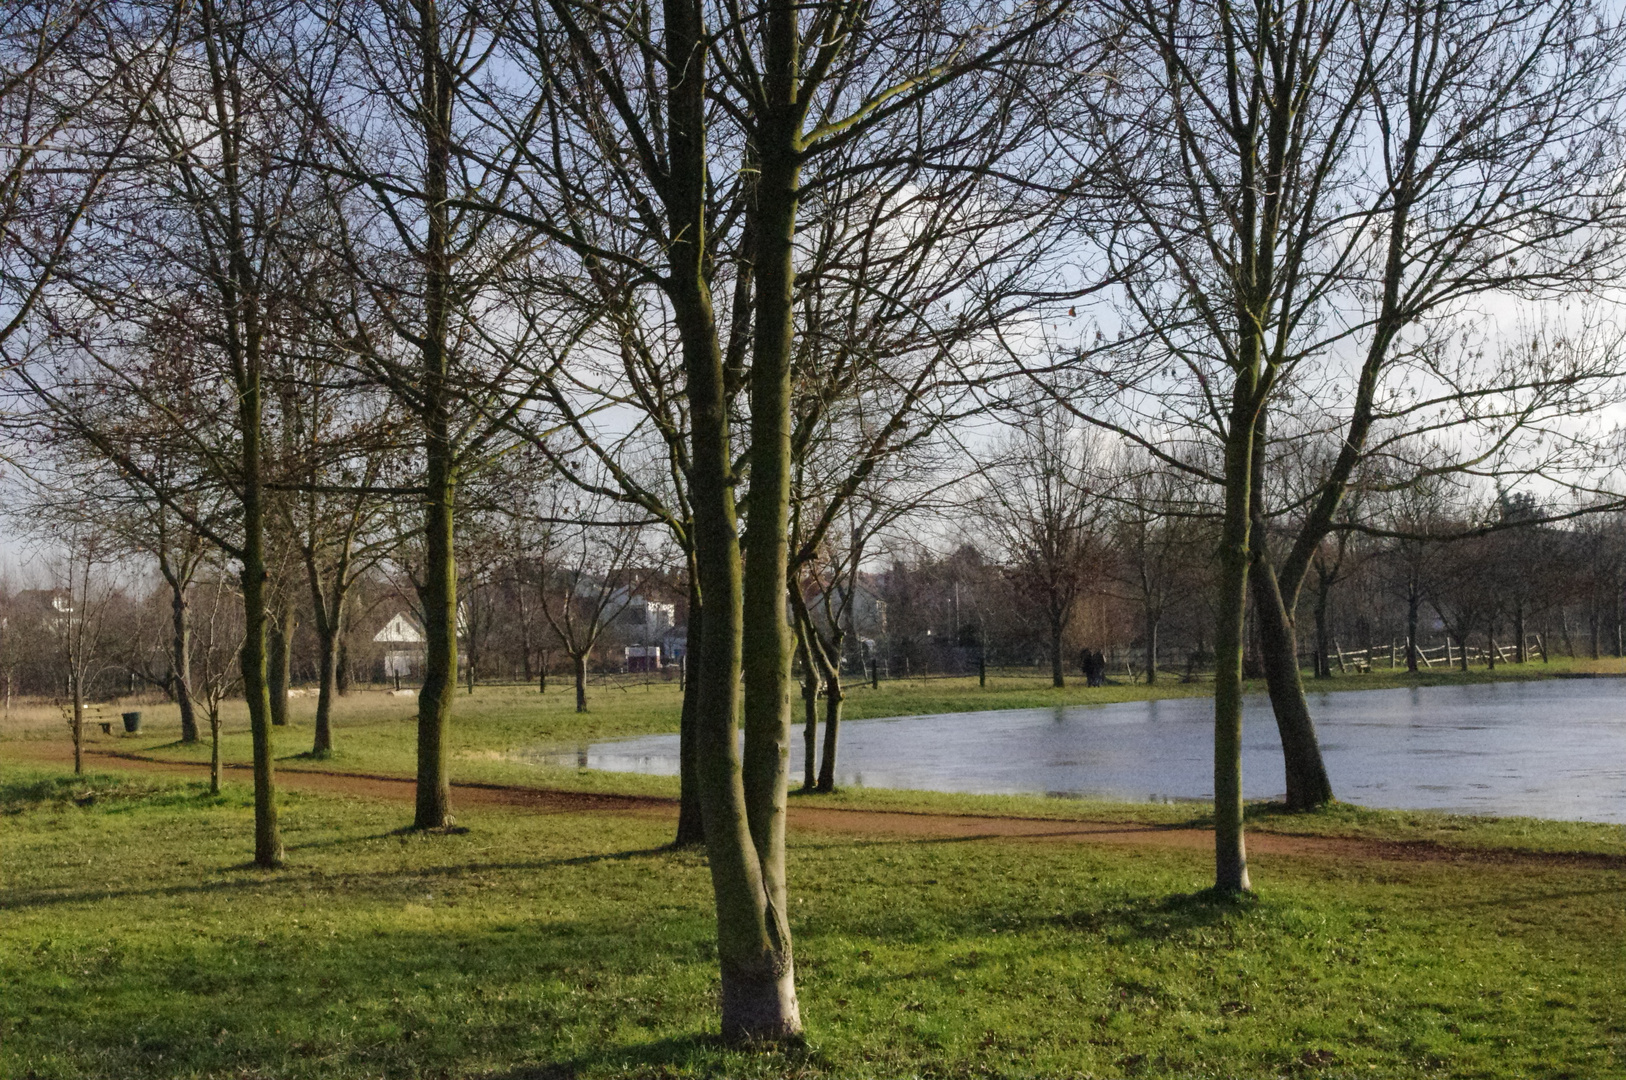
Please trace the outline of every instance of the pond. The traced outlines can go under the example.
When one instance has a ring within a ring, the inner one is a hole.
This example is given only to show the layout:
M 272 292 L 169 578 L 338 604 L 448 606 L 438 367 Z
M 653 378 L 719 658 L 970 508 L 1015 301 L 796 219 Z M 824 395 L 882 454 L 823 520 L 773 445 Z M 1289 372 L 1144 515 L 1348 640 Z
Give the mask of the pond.
M 1310 702 L 1335 790 L 1341 799 L 1367 806 L 1626 823 L 1626 682 L 1614 679 L 1572 679 L 1391 690 L 1311 693 Z M 1143 702 L 934 715 L 845 722 L 842 729 L 838 785 L 971 793 L 1026 793 L 1157 801 L 1212 798 L 1212 700 L 1205 697 Z M 1248 798 L 1279 798 L 1285 789 L 1280 744 L 1267 697 L 1248 697 L 1244 717 L 1244 788 Z M 677 773 L 678 737 L 666 735 L 599 743 L 567 759 L 598 769 L 664 774 Z M 801 731 L 793 734 L 791 782 L 801 778 Z

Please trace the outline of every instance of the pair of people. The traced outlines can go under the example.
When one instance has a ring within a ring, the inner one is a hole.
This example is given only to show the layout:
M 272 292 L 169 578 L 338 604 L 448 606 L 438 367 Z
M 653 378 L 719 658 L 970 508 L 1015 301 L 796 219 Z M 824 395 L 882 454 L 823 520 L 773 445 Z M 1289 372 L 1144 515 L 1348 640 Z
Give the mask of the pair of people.
M 1080 658 L 1080 667 L 1086 679 L 1086 685 L 1090 687 L 1100 687 L 1106 684 L 1105 674 L 1106 664 L 1104 654 L 1098 651 L 1093 651 L 1087 648 L 1082 651 Z

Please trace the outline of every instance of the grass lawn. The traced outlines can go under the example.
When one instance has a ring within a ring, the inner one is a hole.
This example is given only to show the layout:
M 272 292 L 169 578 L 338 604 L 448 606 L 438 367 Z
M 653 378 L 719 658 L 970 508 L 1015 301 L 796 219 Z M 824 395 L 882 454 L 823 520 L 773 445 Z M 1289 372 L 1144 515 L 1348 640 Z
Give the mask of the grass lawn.
M 470 811 L 465 836 L 400 835 L 398 806 L 288 794 L 289 867 L 273 873 L 243 868 L 252 810 L 243 784 L 212 798 L 197 785 L 0 767 L 0 1077 L 479 1077 L 540 1080 L 570 1077 L 1600 1077 L 1626 1075 L 1626 882 L 1618 866 L 1512 859 L 1473 862 L 1284 856 L 1255 858 L 1258 900 L 1220 905 L 1193 894 L 1210 873 L 1205 852 L 1024 842 L 793 834 L 791 846 L 792 915 L 808 1049 L 791 1053 L 742 1053 L 717 1046 L 710 890 L 702 857 L 662 850 L 669 823 L 647 816 Z

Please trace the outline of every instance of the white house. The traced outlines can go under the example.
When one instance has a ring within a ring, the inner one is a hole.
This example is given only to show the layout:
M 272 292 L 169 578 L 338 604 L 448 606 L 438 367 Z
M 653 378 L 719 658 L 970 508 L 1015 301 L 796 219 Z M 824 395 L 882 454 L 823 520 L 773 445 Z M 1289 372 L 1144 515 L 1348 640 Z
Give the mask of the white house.
M 374 636 L 373 641 L 386 647 L 383 663 L 383 675 L 388 680 L 398 676 L 408 678 L 415 677 L 422 662 L 424 652 L 425 636 L 422 630 L 405 612 L 398 613 Z

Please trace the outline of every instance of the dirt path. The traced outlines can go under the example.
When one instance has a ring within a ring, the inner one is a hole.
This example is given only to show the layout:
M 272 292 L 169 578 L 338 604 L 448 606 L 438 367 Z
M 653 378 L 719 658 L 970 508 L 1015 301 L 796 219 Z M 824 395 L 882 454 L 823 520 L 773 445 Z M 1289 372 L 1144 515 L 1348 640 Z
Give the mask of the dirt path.
M 1212 831 L 1181 826 L 879 810 L 792 804 L 788 819 L 792 829 L 849 834 L 970 840 L 983 839 L 1207 850 L 1213 843 Z M 1283 835 L 1253 830 L 1248 835 L 1249 854 L 1439 862 L 1560 865 L 1626 869 L 1626 855 L 1566 854 L 1450 847 L 1426 841 L 1387 841 Z M 677 800 L 659 797 L 578 792 L 474 782 L 453 782 L 453 807 L 507 807 L 533 813 L 613 813 L 676 819 Z M 278 767 L 278 784 L 292 790 L 411 804 L 416 786 L 411 777 Z M 84 756 L 119 770 L 195 776 L 208 764 L 157 759 L 134 753 L 87 749 Z M 28 740 L 0 743 L 7 758 L 54 764 L 71 763 L 71 747 L 64 743 Z M 227 770 L 248 772 L 247 764 L 227 764 Z

